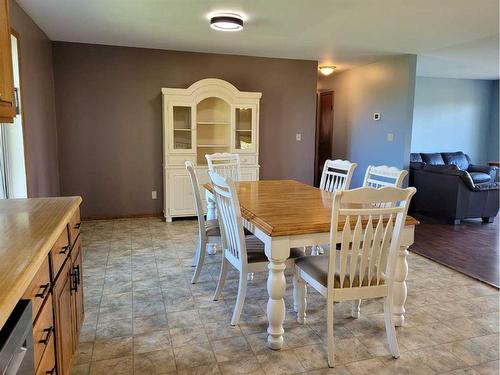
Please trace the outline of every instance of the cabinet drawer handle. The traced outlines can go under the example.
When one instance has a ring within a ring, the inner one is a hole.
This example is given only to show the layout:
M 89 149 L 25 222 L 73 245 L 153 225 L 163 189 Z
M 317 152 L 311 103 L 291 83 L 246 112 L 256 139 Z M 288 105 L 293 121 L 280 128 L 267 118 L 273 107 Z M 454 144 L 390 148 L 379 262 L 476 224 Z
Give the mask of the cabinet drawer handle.
M 62 247 L 60 251 L 59 250 L 59 254 L 66 254 L 67 250 L 68 251 L 70 247 L 71 246 L 67 245 L 63 247 Z
M 43 299 L 45 298 L 50 288 L 50 283 L 47 283 L 40 286 L 40 287 L 42 291 L 39 293 L 35 294 L 35 298 L 36 297 Z
M 42 330 L 47 333 L 46 337 L 43 339 L 38 342 L 41 343 L 45 345 L 48 345 L 50 338 L 53 332 L 53 327 L 52 327 Z
M 75 269 L 75 267 L 73 267 L 73 268 L 75 272 L 70 272 L 70 290 L 73 291 L 77 292 L 78 290 L 78 284 L 77 273 Z
M 52 375 L 56 374 L 56 368 L 54 367 L 50 370 L 45 372 L 46 374 L 47 375 Z
M 81 223 L 82 222 L 79 222 L 75 224 L 74 229 L 80 229 Z
M 76 282 L 78 286 L 79 284 L 80 286 L 81 280 L 80 265 L 77 265 L 73 267 L 75 271 Z

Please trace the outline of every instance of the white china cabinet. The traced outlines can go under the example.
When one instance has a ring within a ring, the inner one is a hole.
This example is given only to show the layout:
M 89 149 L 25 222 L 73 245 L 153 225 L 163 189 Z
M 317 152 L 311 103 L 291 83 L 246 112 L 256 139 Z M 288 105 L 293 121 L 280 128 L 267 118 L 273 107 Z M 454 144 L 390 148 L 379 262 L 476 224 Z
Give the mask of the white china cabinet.
M 170 88 L 162 88 L 163 123 L 164 213 L 165 220 L 169 222 L 176 217 L 195 216 L 194 201 L 188 175 L 183 162 L 190 160 L 195 164 L 200 184 L 208 182 L 206 154 L 229 152 L 240 154 L 241 180 L 259 180 L 259 103 L 262 93 L 240 91 L 230 83 L 219 79 L 204 79 L 194 83 L 186 89 Z

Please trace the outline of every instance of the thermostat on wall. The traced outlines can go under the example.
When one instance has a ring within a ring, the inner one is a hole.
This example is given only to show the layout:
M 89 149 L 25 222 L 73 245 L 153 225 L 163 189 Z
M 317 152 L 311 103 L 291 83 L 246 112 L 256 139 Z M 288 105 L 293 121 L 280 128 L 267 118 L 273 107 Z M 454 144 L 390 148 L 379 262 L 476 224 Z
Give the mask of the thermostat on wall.
M 376 121 L 380 120 L 381 116 L 381 114 L 379 113 L 374 113 L 373 116 L 373 120 Z

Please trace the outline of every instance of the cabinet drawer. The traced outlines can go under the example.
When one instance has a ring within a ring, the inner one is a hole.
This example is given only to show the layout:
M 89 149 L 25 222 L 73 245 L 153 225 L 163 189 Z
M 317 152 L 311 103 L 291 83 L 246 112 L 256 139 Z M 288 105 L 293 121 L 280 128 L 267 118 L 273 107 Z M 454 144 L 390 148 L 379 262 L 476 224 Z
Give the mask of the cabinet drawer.
M 58 239 L 51 250 L 52 266 L 53 276 L 53 280 L 55 280 L 69 253 L 70 249 L 68 238 L 67 230 L 65 227 Z
M 70 243 L 73 247 L 73 245 L 80 232 L 81 219 L 80 218 L 80 209 L 79 206 L 71 218 L 69 223 L 70 231 L 69 230 L 70 238 Z
M 48 344 L 40 362 L 39 366 L 36 372 L 36 375 L 56 375 L 56 364 L 55 360 L 54 341 L 54 336 L 52 335 L 49 340 Z
M 257 164 L 257 157 L 254 155 L 240 155 L 240 163 L 243 165 L 253 165 Z
M 185 161 L 190 161 L 196 164 L 196 156 L 194 155 L 171 155 L 167 156 L 167 165 L 170 166 L 184 166 Z
M 34 324 L 33 331 L 33 345 L 34 351 L 35 369 L 37 368 L 42 358 L 44 352 L 50 343 L 54 332 L 53 313 L 52 297 L 50 294 L 42 308 L 38 317 Z
M 23 296 L 24 299 L 30 299 L 32 302 L 33 318 L 34 322 L 36 318 L 44 301 L 49 293 L 51 285 L 49 271 L 49 262 L 47 256 L 42 265 L 34 277 Z

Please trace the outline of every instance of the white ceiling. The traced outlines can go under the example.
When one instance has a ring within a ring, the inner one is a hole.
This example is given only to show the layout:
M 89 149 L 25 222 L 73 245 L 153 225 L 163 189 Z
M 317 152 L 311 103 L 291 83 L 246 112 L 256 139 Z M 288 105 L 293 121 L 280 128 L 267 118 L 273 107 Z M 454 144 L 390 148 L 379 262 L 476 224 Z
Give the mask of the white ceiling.
M 499 79 L 499 0 L 250 0 L 17 0 L 21 6 L 47 34 L 51 40 L 177 50 L 317 60 L 321 63 L 333 63 L 341 70 L 368 63 L 388 55 L 410 53 L 418 55 L 417 74 L 424 76 L 494 79 Z M 207 14 L 216 11 L 229 11 L 243 13 L 247 18 L 244 30 L 237 33 L 220 33 L 209 28 Z

